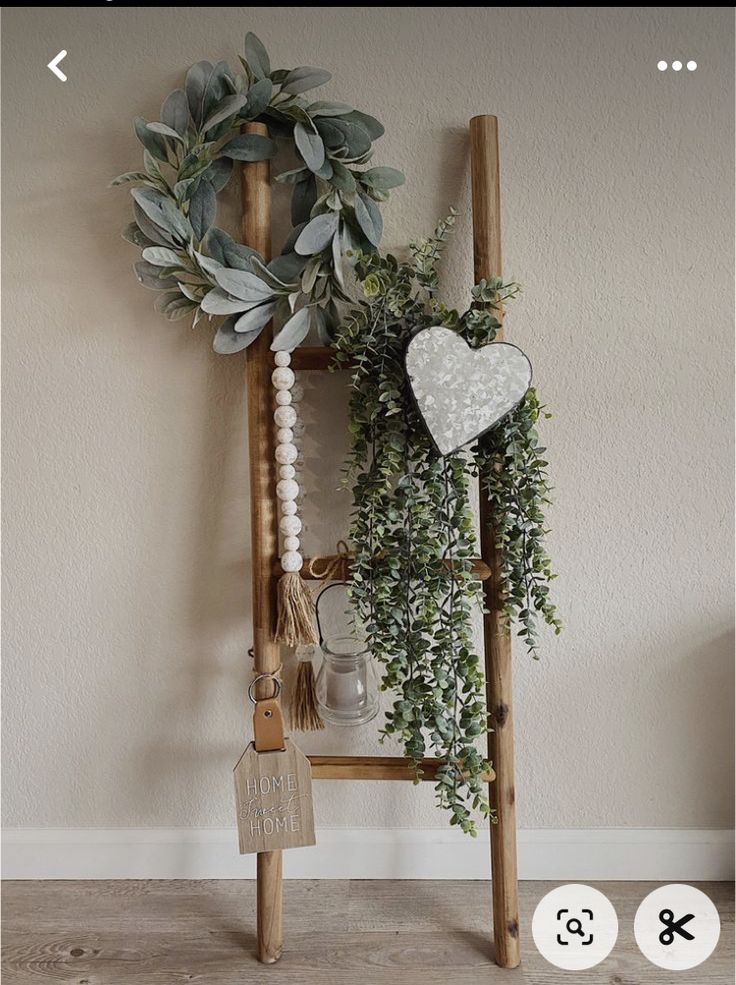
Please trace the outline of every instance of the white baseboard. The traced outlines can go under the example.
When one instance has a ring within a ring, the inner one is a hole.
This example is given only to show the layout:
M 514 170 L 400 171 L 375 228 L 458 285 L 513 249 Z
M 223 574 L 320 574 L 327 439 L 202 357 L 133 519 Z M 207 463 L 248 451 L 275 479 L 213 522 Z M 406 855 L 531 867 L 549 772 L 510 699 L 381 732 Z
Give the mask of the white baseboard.
M 4 879 L 247 879 L 255 877 L 255 856 L 239 856 L 235 829 L 148 828 L 94 829 L 13 828 L 3 832 L 2 875 Z M 608 880 L 698 881 L 732 880 L 734 876 L 734 834 L 729 830 L 631 829 L 552 830 L 540 829 L 518 832 L 519 878 L 551 881 Z M 284 874 L 287 879 L 489 879 L 489 846 L 486 832 L 473 839 L 449 829 L 322 829 L 317 832 L 317 846 L 284 852 Z

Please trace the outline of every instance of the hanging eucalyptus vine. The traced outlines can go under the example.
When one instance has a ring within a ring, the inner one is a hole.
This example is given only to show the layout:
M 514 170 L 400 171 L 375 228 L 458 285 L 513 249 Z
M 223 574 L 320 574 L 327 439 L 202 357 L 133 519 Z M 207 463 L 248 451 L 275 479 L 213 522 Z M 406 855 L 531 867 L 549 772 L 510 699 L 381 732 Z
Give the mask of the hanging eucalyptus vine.
M 386 720 L 385 733 L 398 737 L 415 765 L 431 750 L 446 763 L 437 774 L 438 803 L 451 811 L 451 823 L 474 835 L 473 809 L 486 817 L 490 813 L 483 776 L 489 766 L 474 744 L 488 727 L 483 675 L 472 641 L 472 612 L 483 604 L 478 581 L 473 579 L 471 559 L 478 555 L 469 492 L 469 474 L 502 463 L 504 474 L 486 482 L 497 522 L 496 537 L 504 552 L 502 583 L 508 617 L 516 619 L 531 651 L 535 652 L 537 616 L 560 629 L 548 595 L 548 581 L 553 577 L 542 544 L 544 529 L 542 506 L 547 501 L 546 466 L 534 427 L 540 410 L 534 390 L 512 414 L 465 452 L 439 457 L 415 407 L 404 370 L 404 351 L 409 339 L 418 331 L 438 323 L 457 330 L 472 347 L 491 342 L 499 329 L 498 307 L 517 293 L 517 286 L 496 280 L 482 283 L 473 290 L 473 307 L 461 314 L 444 306 L 437 298 L 439 257 L 455 217 L 449 216 L 429 239 L 412 246 L 410 260 L 399 263 L 393 256 L 360 255 L 356 267 L 365 298 L 340 325 L 335 340 L 337 366 L 353 365 L 349 426 L 353 444 L 346 466 L 354 500 L 350 534 L 355 554 L 351 569 L 351 594 L 374 652 L 384 665 L 383 686 L 398 693 Z

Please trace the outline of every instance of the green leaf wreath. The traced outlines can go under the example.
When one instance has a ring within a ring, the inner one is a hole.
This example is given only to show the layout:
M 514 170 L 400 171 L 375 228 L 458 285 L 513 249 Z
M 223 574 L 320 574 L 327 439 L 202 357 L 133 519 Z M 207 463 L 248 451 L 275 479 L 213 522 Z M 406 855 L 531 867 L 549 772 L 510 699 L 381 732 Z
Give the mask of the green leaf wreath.
M 547 462 L 537 434 L 537 421 L 545 414 L 533 387 L 519 406 L 467 450 L 439 457 L 414 405 L 404 367 L 405 346 L 415 332 L 438 323 L 456 330 L 474 348 L 493 342 L 500 327 L 499 307 L 516 295 L 518 286 L 495 278 L 474 286 L 469 309 L 460 314 L 440 302 L 438 264 L 455 215 L 440 223 L 433 236 L 412 246 L 405 261 L 378 252 L 383 227 L 379 206 L 404 179 L 399 170 L 367 166 L 383 127 L 372 117 L 340 102 L 310 101 L 302 94 L 329 80 L 329 72 L 311 67 L 272 70 L 266 49 L 253 34 L 246 35 L 243 73 L 234 73 L 225 62 L 198 62 L 187 74 L 184 88 L 175 90 L 163 103 L 160 122 L 135 121 L 135 131 L 144 148 L 143 170 L 120 175 L 115 185 L 133 183 L 134 219 L 124 236 L 144 251 L 135 271 L 142 285 L 160 292 L 155 307 L 168 318 L 219 319 L 213 347 L 223 354 L 244 350 L 273 318 L 279 326 L 271 348 L 291 351 L 312 332 L 335 349 L 335 365 L 352 367 L 349 429 L 353 441 L 346 468 L 353 489 L 351 595 L 374 653 L 383 664 L 383 687 L 397 692 L 383 732 L 399 738 L 417 769 L 429 746 L 444 763 L 437 775 L 437 799 L 463 831 L 475 834 L 473 811 L 490 815 L 483 776 L 489 765 L 475 745 L 488 726 L 483 674 L 472 642 L 472 613 L 483 605 L 479 582 L 472 577 L 472 559 L 477 555 L 468 477 L 478 473 L 491 506 L 497 545 L 501 550 L 500 584 L 507 614 L 532 655 L 537 656 L 539 620 L 561 631 L 549 593 L 553 573 L 544 545 L 544 508 L 548 501 Z M 277 149 L 272 138 L 240 130 L 246 121 L 264 122 L 273 138 L 290 138 L 300 164 L 275 179 L 292 185 L 292 232 L 279 255 L 269 262 L 216 226 L 217 197 L 233 174 L 233 162 L 272 159 Z M 348 267 L 363 290 L 355 298 Z
M 343 103 L 308 100 L 303 94 L 330 80 L 330 73 L 318 68 L 271 69 L 269 57 L 260 40 L 250 32 L 245 39 L 244 73 L 234 73 L 226 62 L 199 62 L 188 71 L 184 88 L 175 90 L 163 102 L 160 122 L 134 121 L 135 133 L 144 147 L 143 170 L 121 174 L 112 184 L 133 183 L 134 219 L 123 235 L 144 250 L 135 268 L 140 284 L 159 292 L 155 308 L 173 321 L 191 315 L 195 326 L 203 315 L 220 319 L 213 345 L 216 351 L 227 354 L 244 350 L 273 318 L 281 323 L 271 348 L 289 351 L 302 343 L 312 328 L 323 342 L 328 344 L 340 319 L 336 303 L 350 301 L 345 288 L 343 256 L 377 249 L 384 227 L 379 204 L 387 200 L 391 189 L 404 183 L 403 173 L 390 167 L 365 168 L 373 155 L 373 142 L 385 132 L 378 120 Z M 240 131 L 247 121 L 263 122 L 273 137 L 291 139 L 301 165 L 275 179 L 293 185 L 291 208 L 292 229 L 281 254 L 268 263 L 255 251 L 235 241 L 216 224 L 217 196 L 231 179 L 234 161 L 254 162 L 273 158 L 277 148 L 273 138 Z

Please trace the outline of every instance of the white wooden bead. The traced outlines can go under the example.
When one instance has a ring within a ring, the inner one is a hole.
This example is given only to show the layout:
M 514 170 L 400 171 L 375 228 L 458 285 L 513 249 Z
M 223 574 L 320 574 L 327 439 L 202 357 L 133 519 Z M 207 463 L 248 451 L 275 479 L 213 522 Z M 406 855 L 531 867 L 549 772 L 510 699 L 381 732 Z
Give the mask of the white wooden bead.
M 297 536 L 302 529 L 302 523 L 300 519 L 297 515 L 293 515 L 289 516 L 283 516 L 279 523 L 279 529 L 284 536 Z
M 281 465 L 279 468 L 279 479 L 295 479 L 296 471 L 294 466 L 290 464 L 285 465 Z
M 292 402 L 296 403 L 301 402 L 304 396 L 304 389 L 302 385 L 296 382 L 291 389 Z
M 286 551 L 281 558 L 281 563 L 282 569 L 286 572 L 298 572 L 303 567 L 303 559 L 300 553 L 293 551 Z
M 285 536 L 283 544 L 284 550 L 289 551 L 298 551 L 300 546 L 300 541 L 298 536 Z
M 278 390 L 288 390 L 292 388 L 295 382 L 295 373 L 287 366 L 277 366 L 272 373 L 271 380 L 274 387 Z
M 299 494 L 299 484 L 293 479 L 282 479 L 277 483 L 276 494 L 279 500 L 286 501 L 295 500 Z
M 278 463 L 284 465 L 290 465 L 294 463 L 299 455 L 296 446 L 292 443 L 279 443 L 275 449 L 275 458 Z
M 297 420 L 296 412 L 292 406 L 278 406 L 274 412 L 274 421 L 278 427 L 284 427 L 293 428 L 293 427 Z
M 287 516 L 296 514 L 298 508 L 296 502 L 292 500 L 288 501 L 282 501 L 280 505 L 281 505 L 281 511 L 282 515 Z
M 290 428 L 278 428 L 276 436 L 276 441 L 281 444 L 289 443 L 293 442 L 294 434 L 293 430 Z
M 277 405 L 282 406 L 289 406 L 292 402 L 292 397 L 290 391 L 286 390 L 276 390 L 276 401 Z
M 275 353 L 274 360 L 277 367 L 286 367 L 290 365 L 291 359 L 291 353 L 284 351 L 279 351 Z

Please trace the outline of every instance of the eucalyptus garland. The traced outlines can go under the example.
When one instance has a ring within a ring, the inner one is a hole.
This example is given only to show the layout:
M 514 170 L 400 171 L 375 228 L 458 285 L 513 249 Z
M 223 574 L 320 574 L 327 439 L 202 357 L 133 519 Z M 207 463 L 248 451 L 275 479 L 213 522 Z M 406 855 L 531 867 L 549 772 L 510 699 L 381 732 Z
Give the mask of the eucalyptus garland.
M 474 744 L 488 730 L 484 675 L 472 642 L 472 611 L 483 606 L 479 582 L 472 577 L 472 558 L 478 555 L 468 485 L 468 475 L 490 466 L 494 476 L 485 484 L 494 509 L 497 542 L 504 550 L 502 585 L 508 617 L 516 619 L 531 651 L 535 653 L 537 617 L 560 629 L 548 592 L 552 573 L 543 546 L 544 523 L 542 509 L 548 493 L 544 461 L 534 425 L 541 410 L 534 390 L 512 414 L 465 452 L 439 457 L 414 405 L 404 366 L 405 347 L 415 332 L 439 323 L 455 329 L 474 347 L 492 341 L 499 328 L 498 307 L 517 293 L 517 286 L 496 280 L 480 283 L 472 292 L 473 307 L 461 314 L 444 306 L 435 296 L 439 286 L 437 265 L 455 216 L 449 216 L 429 239 L 413 246 L 408 262 L 374 254 L 357 257 L 356 269 L 365 298 L 341 324 L 335 339 L 337 365 L 354 366 L 350 406 L 351 450 L 346 468 L 353 490 L 351 596 L 366 627 L 371 648 L 384 665 L 383 686 L 398 693 L 386 720 L 385 734 L 399 737 L 417 769 L 428 748 L 446 764 L 438 771 L 436 789 L 439 804 L 450 810 L 452 823 L 475 835 L 474 810 L 487 817 L 490 812 L 483 775 L 489 766 Z M 497 463 L 503 466 L 504 476 L 494 474 Z
M 134 219 L 123 235 L 144 250 L 135 270 L 141 285 L 159 292 L 155 307 L 172 321 L 191 316 L 193 326 L 204 316 L 220 319 L 214 341 L 216 352 L 235 353 L 247 347 L 273 318 L 282 323 L 271 348 L 292 351 L 313 328 L 323 343 L 329 343 L 339 320 L 336 302 L 347 302 L 342 258 L 348 253 L 371 252 L 379 246 L 383 226 L 379 203 L 386 201 L 390 190 L 404 183 L 404 174 L 390 167 L 365 168 L 373 155 L 373 144 L 385 131 L 377 119 L 340 102 L 307 99 L 303 94 L 331 80 L 330 72 L 312 67 L 272 70 L 266 48 L 252 32 L 245 37 L 243 72 L 233 72 L 226 62 L 198 62 L 187 73 L 184 87 L 173 91 L 163 102 L 160 121 L 134 120 L 135 133 L 143 146 L 143 170 L 121 174 L 112 185 L 133 183 Z M 293 227 L 281 254 L 268 263 L 255 251 L 234 241 L 216 222 L 218 196 L 233 175 L 233 161 L 259 161 L 273 158 L 278 147 L 272 137 L 290 139 L 300 166 L 277 176 L 276 180 L 292 184 L 291 216 Z M 240 132 L 243 124 L 250 121 L 265 123 L 271 136 Z

